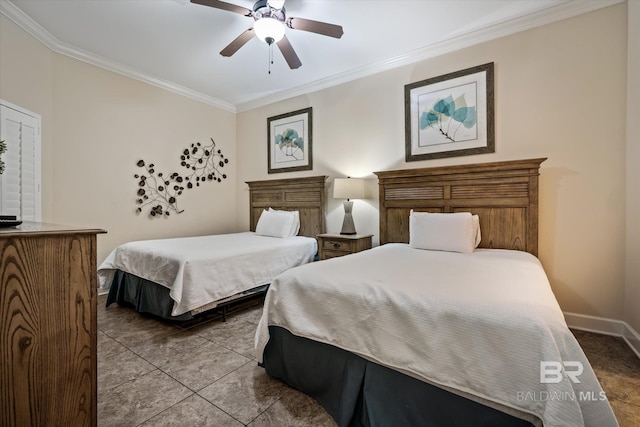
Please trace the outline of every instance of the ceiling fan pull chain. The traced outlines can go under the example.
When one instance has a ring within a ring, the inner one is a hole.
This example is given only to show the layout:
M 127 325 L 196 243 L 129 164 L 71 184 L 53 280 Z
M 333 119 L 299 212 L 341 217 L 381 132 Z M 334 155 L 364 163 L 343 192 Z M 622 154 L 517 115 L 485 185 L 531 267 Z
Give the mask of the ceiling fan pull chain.
M 268 73 L 270 76 L 271 72 L 271 66 L 273 63 L 273 43 L 272 43 L 270 44 L 269 45 L 269 58 Z

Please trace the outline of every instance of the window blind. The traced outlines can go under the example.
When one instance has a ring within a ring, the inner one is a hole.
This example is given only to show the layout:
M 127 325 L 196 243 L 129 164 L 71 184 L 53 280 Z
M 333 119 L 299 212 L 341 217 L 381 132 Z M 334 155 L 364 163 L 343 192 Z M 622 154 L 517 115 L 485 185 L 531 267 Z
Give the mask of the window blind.
M 14 215 L 25 221 L 41 221 L 40 207 L 41 203 L 40 186 L 40 117 L 33 113 L 8 105 L 3 102 L 0 106 L 0 139 L 5 141 L 7 149 L 3 156 L 5 164 L 5 171 L 0 177 L 0 214 L 5 215 Z

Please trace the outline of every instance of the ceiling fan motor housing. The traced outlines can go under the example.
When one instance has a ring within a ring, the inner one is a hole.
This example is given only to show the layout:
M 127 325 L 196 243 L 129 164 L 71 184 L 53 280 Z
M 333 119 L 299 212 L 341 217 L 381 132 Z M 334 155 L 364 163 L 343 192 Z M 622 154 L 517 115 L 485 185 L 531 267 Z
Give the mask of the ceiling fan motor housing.
M 267 0 L 260 0 L 255 3 L 253 7 L 254 14 L 254 19 L 257 20 L 264 18 L 271 18 L 283 23 L 286 21 L 286 15 L 285 8 L 277 9 L 274 8 L 269 5 Z

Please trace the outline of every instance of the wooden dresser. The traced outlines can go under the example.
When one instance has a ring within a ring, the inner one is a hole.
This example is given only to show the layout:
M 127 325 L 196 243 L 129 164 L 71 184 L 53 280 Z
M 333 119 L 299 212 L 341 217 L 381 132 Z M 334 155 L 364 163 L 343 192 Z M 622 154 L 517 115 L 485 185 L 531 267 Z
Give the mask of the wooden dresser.
M 97 308 L 96 235 L 105 231 L 98 229 L 78 228 L 38 223 L 25 223 L 15 228 L 0 228 L 0 397 L 0 426 L 42 426 L 46 425 L 85 426 L 97 426 Z

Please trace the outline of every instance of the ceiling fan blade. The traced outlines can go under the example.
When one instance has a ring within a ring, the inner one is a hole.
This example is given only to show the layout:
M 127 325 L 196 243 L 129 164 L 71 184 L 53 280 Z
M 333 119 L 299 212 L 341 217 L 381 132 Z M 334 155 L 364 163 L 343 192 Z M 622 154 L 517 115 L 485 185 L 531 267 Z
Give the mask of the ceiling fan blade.
M 253 28 L 249 28 L 235 39 L 219 53 L 223 56 L 227 57 L 231 56 L 238 50 L 243 46 L 253 37 L 254 33 Z
M 300 30 L 311 32 L 340 39 L 344 33 L 342 26 L 301 18 L 292 17 L 287 20 L 287 24 L 290 28 Z
M 277 44 L 277 45 L 291 69 L 297 69 L 302 65 L 300 60 L 294 50 L 292 46 L 285 35 Z
M 252 10 L 244 7 L 221 1 L 217 0 L 191 0 L 191 3 L 203 5 L 228 11 L 241 14 L 247 16 L 252 16 Z

